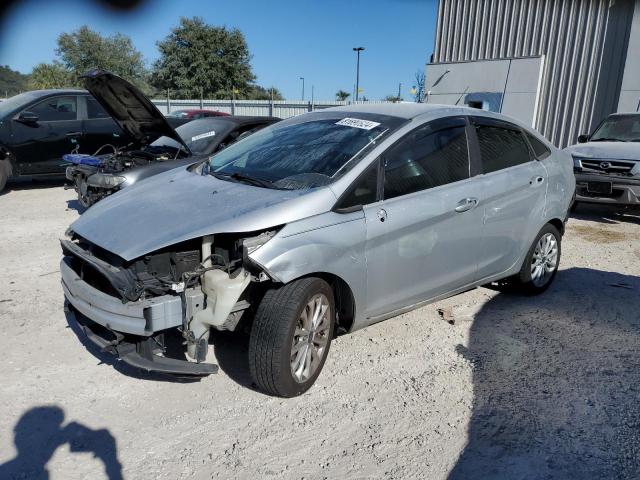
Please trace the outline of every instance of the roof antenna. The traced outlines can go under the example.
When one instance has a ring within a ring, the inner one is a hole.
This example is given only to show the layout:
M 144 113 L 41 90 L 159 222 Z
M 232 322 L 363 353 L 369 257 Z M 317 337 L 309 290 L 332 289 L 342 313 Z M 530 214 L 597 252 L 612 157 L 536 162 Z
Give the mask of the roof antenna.
M 456 107 L 460 101 L 464 95 L 465 95 L 469 88 L 469 86 L 467 86 L 455 103 Z

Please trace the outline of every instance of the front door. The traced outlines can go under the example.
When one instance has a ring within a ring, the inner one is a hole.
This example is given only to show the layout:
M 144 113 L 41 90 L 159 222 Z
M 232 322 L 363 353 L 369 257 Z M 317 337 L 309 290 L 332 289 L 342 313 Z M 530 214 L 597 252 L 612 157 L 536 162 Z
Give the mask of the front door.
M 415 129 L 388 150 L 383 157 L 383 200 L 364 207 L 367 229 L 366 251 L 367 269 L 367 317 L 373 318 L 462 288 L 476 280 L 476 265 L 482 230 L 481 186 L 472 174 L 467 135 L 467 120 L 463 117 L 450 117 L 427 123 Z
M 81 139 L 82 133 L 82 121 L 78 118 L 77 103 L 77 96 L 67 96 L 50 97 L 34 105 L 27 107 L 25 110 L 35 113 L 38 117 L 38 121 L 32 124 L 26 124 L 16 120 L 12 119 L 12 131 L 15 147 L 13 148 L 20 174 L 64 174 L 64 168 L 63 155 L 72 151 Z

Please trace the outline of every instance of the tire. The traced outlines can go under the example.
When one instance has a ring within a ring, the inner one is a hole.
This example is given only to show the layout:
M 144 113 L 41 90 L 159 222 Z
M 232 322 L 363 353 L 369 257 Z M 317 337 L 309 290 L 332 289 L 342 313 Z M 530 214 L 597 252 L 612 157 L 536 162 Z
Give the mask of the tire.
M 536 295 L 545 291 L 552 283 L 556 275 L 561 256 L 561 236 L 557 228 L 550 224 L 546 224 L 539 232 L 536 236 L 526 256 L 521 269 L 519 273 L 513 277 L 513 284 L 518 290 L 528 295 Z M 553 247 L 555 247 L 555 264 L 550 268 L 549 260 L 553 257 Z M 554 244 L 546 244 L 542 238 L 553 239 Z M 542 270 L 542 274 L 533 264 L 538 261 L 538 265 Z M 534 271 L 537 271 L 542 276 L 534 277 Z M 543 253 L 547 248 L 551 249 L 548 255 Z M 534 258 L 542 248 L 542 255 Z M 540 259 L 548 259 L 540 265 Z
M 302 394 L 311 387 L 319 375 L 326 360 L 333 335 L 335 322 L 335 304 L 331 287 L 321 278 L 307 277 L 267 291 L 258 307 L 251 330 L 249 344 L 249 366 L 253 381 L 262 391 L 275 396 L 292 397 Z M 304 322 L 308 326 L 313 324 L 313 319 L 308 317 L 311 309 L 320 303 L 320 312 L 325 312 L 317 323 L 315 328 L 300 329 Z
M 9 166 L 7 161 L 0 161 L 0 193 L 5 189 L 7 182 L 9 174 Z
M 575 201 L 574 201 L 570 207 L 569 211 L 572 213 L 576 212 L 576 211 L 578 207 L 579 202 Z

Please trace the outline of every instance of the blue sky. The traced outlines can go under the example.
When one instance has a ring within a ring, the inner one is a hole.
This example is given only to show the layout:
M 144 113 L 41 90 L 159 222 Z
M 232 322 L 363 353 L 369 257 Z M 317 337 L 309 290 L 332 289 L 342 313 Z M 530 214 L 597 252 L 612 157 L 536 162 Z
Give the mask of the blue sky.
M 247 38 L 258 85 L 278 87 L 286 98 L 295 99 L 301 96 L 301 76 L 305 77 L 305 95 L 309 100 L 313 84 L 316 99 L 331 100 L 338 89 L 352 92 L 355 81 L 355 54 L 351 47 L 362 46 L 366 48 L 361 57 L 360 84 L 365 96 L 373 100 L 397 93 L 399 81 L 403 86 L 403 96 L 408 99 L 416 70 L 423 68 L 433 50 L 437 0 L 261 0 L 224 0 L 208 1 L 186 0 L 147 0 L 134 12 L 121 13 L 105 8 L 97 1 L 67 0 L 22 0 L 9 10 L 0 26 L 0 63 L 27 74 L 36 63 L 52 61 L 55 57 L 56 39 L 60 33 L 74 30 L 84 24 L 103 34 L 121 33 L 129 36 L 150 65 L 157 56 L 156 42 L 165 37 L 181 16 L 201 16 L 210 24 L 239 28 Z

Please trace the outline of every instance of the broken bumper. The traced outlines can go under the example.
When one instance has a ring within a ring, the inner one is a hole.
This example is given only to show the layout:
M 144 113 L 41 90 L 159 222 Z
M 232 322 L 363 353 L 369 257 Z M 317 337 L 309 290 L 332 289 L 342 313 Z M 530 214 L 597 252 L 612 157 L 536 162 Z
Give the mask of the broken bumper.
M 63 258 L 60 264 L 60 270 L 62 278 L 62 284 L 65 296 L 72 306 L 95 322 L 109 329 L 125 333 L 142 336 L 149 336 L 158 331 L 182 325 L 182 302 L 180 297 L 171 295 L 165 295 L 144 300 L 124 303 L 119 299 L 98 290 L 82 280 Z
M 64 295 L 72 309 L 76 312 L 75 318 L 89 340 L 102 350 L 118 356 L 123 362 L 144 370 L 179 375 L 193 375 L 200 376 L 216 373 L 218 369 L 217 365 L 205 363 L 196 363 L 167 357 L 155 354 L 159 343 L 153 334 L 168 329 L 182 326 L 182 300 L 179 296 L 166 295 L 136 302 L 122 303 L 119 299 L 98 290 L 82 280 L 63 258 L 60 265 Z
M 604 175 L 600 174 L 576 173 L 576 201 L 580 202 L 584 202 L 619 205 L 635 205 L 640 206 L 640 179 L 632 177 L 625 177 Z

